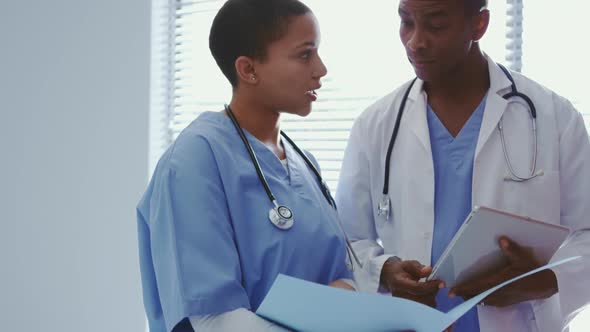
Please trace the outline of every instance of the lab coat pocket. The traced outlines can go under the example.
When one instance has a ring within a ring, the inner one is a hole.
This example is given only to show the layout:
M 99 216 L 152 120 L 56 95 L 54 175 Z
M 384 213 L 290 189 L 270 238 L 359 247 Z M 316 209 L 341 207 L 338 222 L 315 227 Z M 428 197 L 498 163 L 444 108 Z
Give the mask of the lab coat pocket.
M 504 180 L 504 204 L 507 210 L 517 214 L 548 223 L 559 224 L 560 220 L 560 191 L 559 172 L 555 171 L 544 171 L 544 174 L 524 182 L 517 182 L 509 180 Z

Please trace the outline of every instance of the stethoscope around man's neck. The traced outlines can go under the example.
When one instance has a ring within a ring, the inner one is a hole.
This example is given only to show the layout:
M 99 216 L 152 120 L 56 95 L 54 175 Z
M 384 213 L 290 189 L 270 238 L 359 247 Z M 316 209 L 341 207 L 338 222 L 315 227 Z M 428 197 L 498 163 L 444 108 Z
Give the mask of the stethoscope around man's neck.
M 504 157 L 509 173 L 504 176 L 504 181 L 524 182 L 544 174 L 543 170 L 536 171 L 537 153 L 537 144 L 538 138 L 537 134 L 536 121 L 537 114 L 535 106 L 533 102 L 527 95 L 522 93 L 517 90 L 515 82 L 509 71 L 503 65 L 497 64 L 504 73 L 511 83 L 511 91 L 501 96 L 507 100 L 514 97 L 519 98 L 525 102 L 528 107 L 532 125 L 533 141 L 533 154 L 531 160 L 531 170 L 529 175 L 518 175 L 515 171 L 509 157 L 509 153 L 504 134 L 503 121 L 501 117 L 497 127 L 499 131 Z M 393 149 L 400 127 L 401 121 L 409 94 L 417 79 L 413 79 L 404 94 L 398 112 L 392 135 L 389 142 L 385 163 L 384 181 L 382 195 L 377 207 L 377 214 L 388 220 L 391 212 L 391 201 L 388 193 L 389 189 L 390 163 Z
M 273 207 L 269 211 L 269 220 L 273 225 L 282 230 L 288 230 L 294 226 L 294 218 L 293 211 L 288 207 L 284 205 L 280 205 L 270 189 L 270 188 L 254 152 L 243 130 L 239 124 L 230 106 L 226 105 L 225 110 L 239 134 L 249 154 L 260 181 Z M 315 166 L 303 151 L 281 130 L 280 134 L 293 148 L 304 161 L 314 174 L 319 184 L 321 192 L 331 207 L 337 209 L 335 201 L 331 195 L 329 189 Z M 347 265 L 349 269 L 353 270 L 354 266 L 352 259 L 362 268 L 362 265 L 350 243 L 338 220 L 337 225 L 344 236 L 346 244 L 348 260 Z

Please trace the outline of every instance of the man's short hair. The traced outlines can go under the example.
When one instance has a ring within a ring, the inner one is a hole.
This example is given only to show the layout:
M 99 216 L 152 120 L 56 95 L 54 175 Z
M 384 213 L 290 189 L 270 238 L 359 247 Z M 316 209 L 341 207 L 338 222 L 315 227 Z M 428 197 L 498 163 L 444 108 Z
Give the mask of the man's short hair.
M 488 0 L 464 0 L 465 10 L 468 15 L 474 15 L 479 13 L 482 9 L 487 8 L 488 4 Z
M 209 48 L 218 66 L 234 88 L 237 87 L 238 81 L 235 69 L 235 62 L 238 57 L 245 56 L 261 60 L 265 59 L 268 46 L 273 42 L 283 37 L 287 31 L 288 24 L 291 18 L 304 15 L 312 11 L 307 6 L 297 0 L 227 0 L 214 18 L 209 37 Z

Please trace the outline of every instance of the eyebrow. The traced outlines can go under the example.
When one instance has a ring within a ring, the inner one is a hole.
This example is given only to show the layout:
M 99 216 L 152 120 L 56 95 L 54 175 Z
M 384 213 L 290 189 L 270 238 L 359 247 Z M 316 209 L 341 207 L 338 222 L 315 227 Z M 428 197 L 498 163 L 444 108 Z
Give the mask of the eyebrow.
M 448 13 L 443 10 L 434 10 L 434 11 L 423 13 L 423 16 L 430 19 L 432 18 L 447 17 L 449 16 Z M 410 16 L 410 13 L 406 11 L 401 8 L 398 8 L 398 14 L 401 16 Z
M 436 11 L 428 12 L 423 15 L 427 17 L 428 18 L 432 18 L 447 17 L 449 16 L 448 13 L 442 10 L 438 10 Z
M 316 47 L 316 43 L 311 41 L 307 41 L 305 42 L 300 44 L 296 46 L 296 49 L 298 49 L 306 47 Z

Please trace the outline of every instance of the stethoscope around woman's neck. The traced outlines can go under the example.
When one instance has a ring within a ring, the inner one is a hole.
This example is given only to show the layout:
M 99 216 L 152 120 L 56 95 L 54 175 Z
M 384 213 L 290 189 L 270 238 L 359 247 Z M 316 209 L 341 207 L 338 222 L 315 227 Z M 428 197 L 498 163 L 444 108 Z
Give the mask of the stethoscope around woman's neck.
M 260 181 L 273 207 L 269 211 L 269 220 L 273 225 L 282 230 L 287 230 L 293 227 L 294 223 L 294 218 L 293 211 L 288 207 L 284 205 L 280 205 L 271 190 L 266 179 L 255 154 L 243 130 L 239 124 L 230 106 L 226 105 L 225 111 L 231 120 L 246 148 L 249 154 Z M 304 152 L 281 130 L 280 134 L 293 148 L 304 161 L 314 174 L 319 184 L 321 192 L 331 207 L 337 209 L 335 201 L 331 195 L 328 187 L 315 166 Z M 337 225 L 344 236 L 346 243 L 348 259 L 347 265 L 349 269 L 354 270 L 354 265 L 351 258 L 362 268 L 362 265 L 350 243 L 338 220 Z
M 531 170 L 529 175 L 519 175 L 515 172 L 509 157 L 509 153 L 504 134 L 503 121 L 501 117 L 497 127 L 500 134 L 502 148 L 509 174 L 506 174 L 503 179 L 506 181 L 523 182 L 527 181 L 544 174 L 543 170 L 537 171 L 536 167 L 537 157 L 537 144 L 538 138 L 536 124 L 537 113 L 534 103 L 527 95 L 522 93 L 517 90 L 515 82 L 509 71 L 499 63 L 498 65 L 511 83 L 511 91 L 501 96 L 508 101 L 512 98 L 519 98 L 525 102 L 528 107 L 529 114 L 531 119 L 533 140 L 533 154 L 531 160 Z M 392 152 L 400 127 L 401 121 L 409 94 L 417 79 L 413 79 L 404 94 L 398 112 L 392 135 L 389 142 L 385 163 L 383 191 L 381 199 L 377 207 L 377 212 L 378 216 L 383 216 L 387 221 L 391 212 L 391 202 L 388 194 L 389 186 L 390 165 Z

